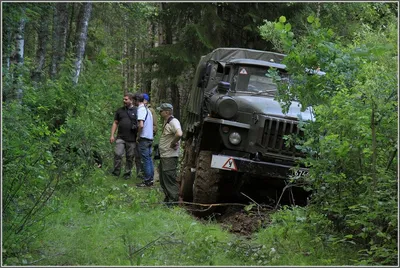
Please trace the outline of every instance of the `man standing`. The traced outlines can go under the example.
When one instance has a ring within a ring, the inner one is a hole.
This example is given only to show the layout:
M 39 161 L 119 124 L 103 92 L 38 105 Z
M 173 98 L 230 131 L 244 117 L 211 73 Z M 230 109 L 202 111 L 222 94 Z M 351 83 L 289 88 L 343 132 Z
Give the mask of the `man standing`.
M 148 187 L 153 186 L 154 168 L 153 169 L 152 154 L 153 130 L 153 117 L 151 112 L 145 107 L 143 94 L 135 94 L 136 105 L 138 106 L 138 112 L 137 116 L 138 124 L 138 146 L 142 165 L 143 177 L 142 176 L 143 182 L 136 185 L 139 187 Z
M 133 93 L 125 93 L 123 99 L 124 107 L 118 109 L 115 114 L 114 121 L 112 126 L 111 131 L 110 143 L 116 143 L 115 147 L 114 160 L 114 168 L 112 172 L 113 175 L 118 176 L 120 175 L 122 160 L 125 151 L 126 157 L 126 161 L 124 177 L 125 179 L 129 179 L 132 173 L 133 159 L 136 143 L 137 133 L 137 129 L 133 129 L 132 126 L 137 126 L 137 108 L 133 104 Z M 118 134 L 115 140 L 114 134 L 118 127 Z
M 158 117 L 156 112 L 152 107 L 150 103 L 150 97 L 148 94 L 144 93 L 143 94 L 144 101 L 143 102 L 146 108 L 152 113 L 153 119 L 153 139 L 154 139 L 157 133 L 157 131 L 158 125 L 157 127 L 158 121 Z M 141 170 L 141 160 L 140 155 L 139 148 L 140 147 L 136 146 L 135 154 L 135 158 L 136 166 L 138 166 L 138 161 L 139 163 L 139 168 L 137 168 L 137 171 L 140 172 Z M 159 177 L 154 174 L 153 177 L 155 178 Z M 154 166 L 153 168 L 154 172 L 158 170 L 154 170 Z
M 144 99 L 144 103 L 146 107 L 147 107 L 149 111 L 151 111 L 153 118 L 153 136 L 155 137 L 157 133 L 157 129 L 158 127 L 157 125 L 158 121 L 158 117 L 156 112 L 152 107 L 150 103 L 150 96 L 148 94 L 144 93 L 143 95 Z
M 159 111 L 160 115 L 164 121 L 159 143 L 160 155 L 160 183 L 165 195 L 164 202 L 178 202 L 179 196 L 179 188 L 177 180 L 177 169 L 180 144 L 180 140 L 183 134 L 179 120 L 173 117 L 173 106 L 168 103 L 163 103 L 156 109 Z

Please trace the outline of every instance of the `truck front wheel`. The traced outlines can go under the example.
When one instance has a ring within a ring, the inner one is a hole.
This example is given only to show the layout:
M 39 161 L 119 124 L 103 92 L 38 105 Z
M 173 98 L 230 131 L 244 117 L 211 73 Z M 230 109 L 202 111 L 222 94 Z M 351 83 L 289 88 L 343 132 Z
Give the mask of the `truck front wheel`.
M 198 157 L 196 168 L 196 173 L 194 182 L 193 193 L 193 202 L 203 204 L 213 204 L 218 201 L 219 189 L 219 185 L 220 177 L 219 170 L 211 168 L 212 151 L 200 151 Z M 207 216 L 215 211 L 215 207 L 198 206 L 197 205 L 198 209 L 195 214 L 199 216 Z
M 180 194 L 183 200 L 184 201 L 188 202 L 192 202 L 193 200 L 193 190 L 194 176 L 191 171 L 192 167 L 194 168 L 194 155 L 193 138 L 189 138 L 186 142 L 185 140 L 182 166 L 180 176 Z

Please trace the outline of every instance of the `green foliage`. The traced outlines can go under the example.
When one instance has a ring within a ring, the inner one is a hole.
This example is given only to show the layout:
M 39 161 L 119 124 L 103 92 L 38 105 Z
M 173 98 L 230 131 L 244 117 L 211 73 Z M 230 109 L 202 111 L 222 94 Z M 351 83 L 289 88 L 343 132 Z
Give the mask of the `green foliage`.
M 300 37 L 295 44 L 284 29 L 287 22 L 282 16 L 275 24 L 267 23 L 265 34 L 272 33 L 272 25 L 279 34 L 281 44 L 288 55 L 284 61 L 291 76 L 291 83 L 289 87 L 283 84 L 279 88 L 278 98 L 286 109 L 293 99 L 299 100 L 303 107 L 313 106 L 316 121 L 305 125 L 307 136 L 299 148 L 306 152 L 314 152 L 303 162 L 312 168 L 309 180 L 313 188 L 312 209 L 324 214 L 331 220 L 335 228 L 344 233 L 333 240 L 336 243 L 353 243 L 359 250 L 359 258 L 351 260 L 356 264 L 395 264 L 397 248 L 397 203 L 397 160 L 395 156 L 398 146 L 396 138 L 398 136 L 397 93 L 398 82 L 397 75 L 397 32 L 393 17 L 385 18 L 386 27 L 379 28 L 384 30 L 374 31 L 368 26 L 361 27 L 353 35 L 357 37 L 352 44 L 343 43 L 331 29 L 322 28 L 318 18 L 311 16 L 307 17 L 308 34 Z M 323 76 L 312 74 L 309 70 L 320 70 L 327 72 Z
M 105 162 L 110 154 L 109 135 L 114 111 L 122 101 L 122 92 L 118 94 L 120 82 L 115 66 L 118 62 L 109 58 L 103 52 L 100 64 L 86 62 L 79 86 L 73 87 L 67 61 L 58 80 L 48 80 L 38 83 L 32 82 L 27 71 L 22 72 L 20 83 L 24 96 L 21 103 L 13 100 L 13 95 L 8 95 L 7 101 L 3 103 L 2 123 L 3 157 L 3 224 L 4 228 L 3 239 L 3 262 L 24 264 L 27 260 L 27 256 L 31 254 L 30 249 L 38 234 L 44 227 L 47 216 L 57 210 L 60 191 L 64 193 L 72 192 L 86 182 L 92 173 L 104 177 L 104 172 L 95 169 L 93 154 L 94 150 L 102 155 Z M 8 72 L 4 78 L 6 92 L 13 83 L 6 82 L 13 79 Z M 22 70 L 30 70 L 29 59 Z
M 332 228 L 332 224 L 324 215 L 302 207 L 284 207 L 283 209 L 271 215 L 271 224 L 265 229 L 260 231 L 257 235 L 256 242 L 264 245 L 265 251 L 268 258 L 267 265 L 277 265 L 284 263 L 287 265 L 348 265 L 352 263 L 348 261 L 352 256 L 352 245 L 340 244 L 333 243 L 337 237 L 337 235 Z
M 149 189 L 136 188 L 133 183 L 115 179 L 110 176 L 105 176 L 98 170 L 86 178 L 86 182 L 75 193 L 59 196 L 58 211 L 46 218 L 47 226 L 46 231 L 37 235 L 31 244 L 29 253 L 21 258 L 10 257 L 6 259 L 6 265 L 141 265 L 145 266 L 186 265 L 239 265 L 243 266 L 254 265 L 284 265 L 300 263 L 304 265 L 335 265 L 349 264 L 348 260 L 353 251 L 350 247 L 331 243 L 336 238 L 332 234 L 331 224 L 323 215 L 311 212 L 304 208 L 285 209 L 273 215 L 271 224 L 254 237 L 237 237 L 228 233 L 212 222 L 203 222 L 195 219 L 180 207 L 168 208 L 161 204 L 163 195 L 157 188 Z
M 2 209 L 3 239 L 3 258 L 16 257 L 25 259 L 28 254 L 30 240 L 37 236 L 37 233 L 43 225 L 44 218 L 56 209 L 53 197 L 64 172 L 61 168 L 56 166 L 56 162 L 51 150 L 52 144 L 57 143 L 63 131 L 50 132 L 47 126 L 40 117 L 33 115 L 30 110 L 16 102 L 11 102 L 3 106 L 3 172 L 2 181 L 3 205 Z
M 196 66 L 199 58 L 213 49 L 217 47 L 220 40 L 220 31 L 224 24 L 215 12 L 216 6 L 208 4 L 195 4 L 167 3 L 159 15 L 160 22 L 164 25 L 166 34 L 164 42 L 161 46 L 152 48 L 151 51 L 151 58 L 147 63 L 152 65 L 156 62 L 159 67 L 152 75 L 157 78 L 171 77 L 172 79 L 176 79 L 189 68 Z M 173 36 L 172 36 L 173 31 L 175 33 L 174 42 L 172 42 Z

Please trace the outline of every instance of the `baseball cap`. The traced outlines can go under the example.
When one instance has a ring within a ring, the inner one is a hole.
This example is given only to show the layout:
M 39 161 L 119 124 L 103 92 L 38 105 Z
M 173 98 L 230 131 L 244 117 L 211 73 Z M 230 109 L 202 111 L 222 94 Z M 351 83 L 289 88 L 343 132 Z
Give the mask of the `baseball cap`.
M 144 100 L 148 100 L 146 101 L 150 102 L 150 98 L 148 94 L 144 93 L 143 92 L 143 96 Z
M 173 106 L 171 104 L 167 103 L 163 103 L 158 107 L 157 108 L 158 111 L 173 110 Z

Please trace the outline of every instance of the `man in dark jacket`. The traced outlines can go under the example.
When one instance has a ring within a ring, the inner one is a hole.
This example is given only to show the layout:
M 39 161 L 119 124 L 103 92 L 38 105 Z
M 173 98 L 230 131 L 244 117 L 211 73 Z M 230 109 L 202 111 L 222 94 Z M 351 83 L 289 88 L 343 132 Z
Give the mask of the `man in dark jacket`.
M 115 114 L 114 121 L 112 126 L 111 131 L 110 143 L 116 143 L 115 149 L 114 160 L 114 168 L 112 172 L 113 175 L 118 176 L 120 175 L 121 168 L 123 156 L 125 152 L 126 157 L 126 161 L 124 177 L 125 179 L 129 179 L 132 173 L 133 161 L 135 148 L 136 144 L 137 128 L 137 108 L 133 104 L 133 93 L 125 93 L 123 99 L 124 107 L 118 109 Z M 115 139 L 114 135 L 118 128 L 117 136 Z

